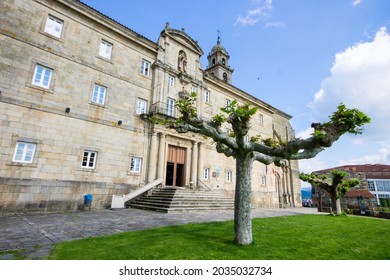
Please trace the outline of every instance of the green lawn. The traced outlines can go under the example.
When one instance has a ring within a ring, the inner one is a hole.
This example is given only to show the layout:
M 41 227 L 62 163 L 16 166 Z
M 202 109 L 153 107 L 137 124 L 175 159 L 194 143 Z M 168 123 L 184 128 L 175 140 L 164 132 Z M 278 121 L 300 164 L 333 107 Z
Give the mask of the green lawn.
M 175 226 L 139 231 L 130 232 L 94 238 L 89 238 L 62 243 L 57 245 L 50 259 L 73 260 L 85 259 L 90 260 L 190 260 L 256 260 L 260 259 L 273 260 L 377 260 L 390 259 L 390 220 L 364 217 L 349 216 L 335 217 L 328 215 L 301 215 L 284 217 L 253 219 L 253 232 L 254 244 L 246 247 L 238 246 L 233 243 L 233 222 L 221 222 Z

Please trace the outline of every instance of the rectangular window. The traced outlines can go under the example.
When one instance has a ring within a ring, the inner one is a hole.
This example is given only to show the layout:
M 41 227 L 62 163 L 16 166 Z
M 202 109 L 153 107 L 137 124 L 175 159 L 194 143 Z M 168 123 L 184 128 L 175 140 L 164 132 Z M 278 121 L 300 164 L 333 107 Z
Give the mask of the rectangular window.
M 36 146 L 37 145 L 33 143 L 21 142 L 17 142 L 17 146 L 16 144 L 14 155 L 13 158 L 13 162 L 27 163 L 31 163 L 33 162 Z
M 231 172 L 230 170 L 226 172 L 226 182 L 232 182 L 232 170 Z
M 63 26 L 63 21 L 58 19 L 54 17 L 49 15 L 47 19 L 44 31 L 49 34 L 54 36 L 60 39 Z
M 82 162 L 82 167 L 87 168 L 94 169 L 96 166 L 97 152 L 95 151 L 84 150 Z
M 141 64 L 141 68 L 140 70 L 141 74 L 146 75 L 144 76 L 149 76 L 150 72 L 150 63 L 148 61 L 144 60 L 142 60 Z
M 261 185 L 266 185 L 266 176 L 261 176 Z
M 168 84 L 170 87 L 174 87 L 175 83 L 175 78 L 173 76 L 169 76 L 168 80 Z
M 95 84 L 94 87 L 92 99 L 92 102 L 102 105 L 106 104 L 105 103 L 106 91 L 106 87 Z
M 131 160 L 130 172 L 135 173 L 139 173 L 141 172 L 142 162 L 142 158 L 136 157 L 132 157 Z
M 263 125 L 263 115 L 261 114 L 259 114 L 259 124 L 262 125 Z
M 209 168 L 203 168 L 203 179 L 205 180 L 209 180 Z
M 209 103 L 210 103 L 210 92 L 209 91 L 205 91 L 204 96 L 204 102 Z
M 175 115 L 175 100 L 171 98 L 168 98 L 167 101 L 167 115 L 170 116 L 174 117 Z
M 103 40 L 102 40 L 100 45 L 99 54 L 102 57 L 109 60 L 111 59 L 112 49 L 113 45 L 110 43 Z
M 195 86 L 191 86 L 191 93 L 197 93 L 197 88 Z
M 137 111 L 136 111 L 138 115 L 142 114 L 147 113 L 147 101 L 143 99 L 139 98 L 137 100 Z
M 231 103 L 232 102 L 228 99 L 226 99 L 225 102 L 225 108 L 228 109 Z
M 32 83 L 34 85 L 47 89 L 50 87 L 50 84 L 52 76 L 52 69 L 40 65 L 36 65 L 34 72 Z

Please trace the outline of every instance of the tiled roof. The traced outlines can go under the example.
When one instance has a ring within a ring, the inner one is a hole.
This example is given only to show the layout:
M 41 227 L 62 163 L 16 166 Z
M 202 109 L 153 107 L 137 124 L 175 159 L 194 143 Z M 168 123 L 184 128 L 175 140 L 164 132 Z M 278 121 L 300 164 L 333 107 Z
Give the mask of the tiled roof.
M 318 173 L 317 172 L 321 173 L 337 169 L 359 173 L 359 172 L 363 173 L 378 172 L 388 172 L 390 175 L 390 165 L 376 164 L 367 164 L 363 165 L 348 165 L 340 166 L 322 170 L 314 171 L 314 173 Z
M 365 198 L 375 198 L 375 196 L 367 190 L 365 189 L 350 189 L 349 192 L 346 193 L 344 197 L 354 197 L 363 196 Z

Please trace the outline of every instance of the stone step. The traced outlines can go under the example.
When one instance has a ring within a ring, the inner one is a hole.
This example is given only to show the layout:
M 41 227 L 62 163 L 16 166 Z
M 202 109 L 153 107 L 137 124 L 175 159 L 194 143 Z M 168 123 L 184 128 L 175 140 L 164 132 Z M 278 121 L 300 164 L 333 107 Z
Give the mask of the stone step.
M 164 212 L 204 211 L 226 210 L 230 210 L 234 209 L 234 203 L 232 199 L 224 198 L 217 192 L 192 190 L 181 188 L 176 188 L 168 187 L 166 188 L 156 189 L 148 194 L 127 203 L 128 207 Z

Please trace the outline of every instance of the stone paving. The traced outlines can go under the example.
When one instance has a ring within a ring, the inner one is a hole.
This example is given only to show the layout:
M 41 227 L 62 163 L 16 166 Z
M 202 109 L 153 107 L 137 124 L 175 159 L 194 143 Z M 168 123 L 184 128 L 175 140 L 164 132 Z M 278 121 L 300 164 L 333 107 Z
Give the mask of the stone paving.
M 46 259 L 54 245 L 60 242 L 84 238 L 111 234 L 128 231 L 191 223 L 199 223 L 217 221 L 233 220 L 233 211 L 194 212 L 182 213 L 163 213 L 133 209 L 121 209 L 117 210 L 98 210 L 74 212 L 69 213 L 35 214 L 16 216 L 6 216 L 0 217 L 0 260 L 21 258 L 26 259 Z M 288 209 L 254 209 L 252 212 L 253 217 L 268 217 L 303 214 L 317 214 L 317 208 L 290 208 Z

